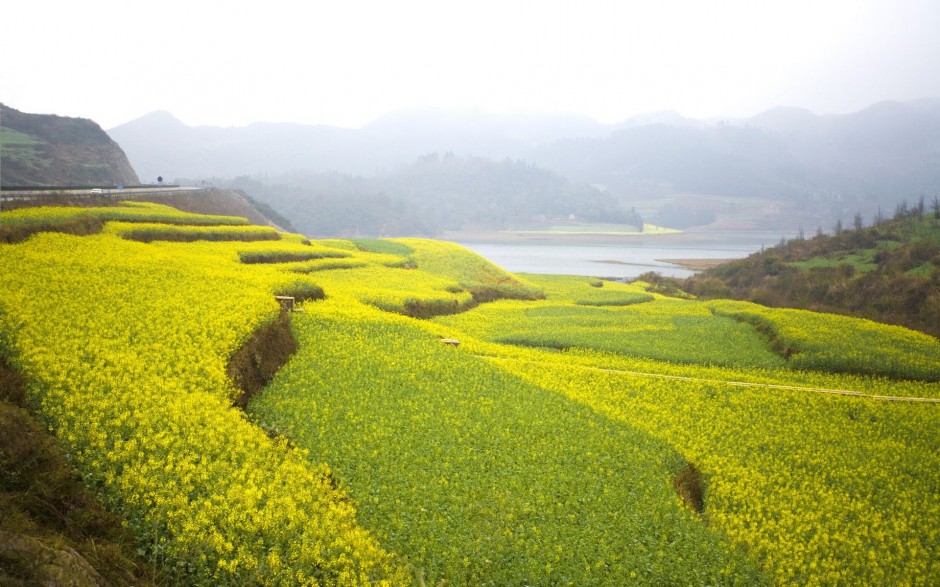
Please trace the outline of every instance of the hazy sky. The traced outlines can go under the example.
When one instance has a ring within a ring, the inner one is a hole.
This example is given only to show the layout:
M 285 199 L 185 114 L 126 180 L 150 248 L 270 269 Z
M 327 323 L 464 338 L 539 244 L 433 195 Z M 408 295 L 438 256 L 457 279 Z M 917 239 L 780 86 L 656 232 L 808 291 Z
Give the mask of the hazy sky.
M 155 110 L 168 110 L 187 123 L 233 126 L 259 121 L 283 121 L 357 127 L 384 113 L 408 107 L 479 108 L 499 112 L 572 112 L 615 123 L 638 113 L 674 109 L 689 117 L 750 116 L 777 105 L 804 106 L 818 113 L 850 112 L 880 100 L 940 96 L 940 0 L 766 0 L 520 1 L 280 1 L 248 2 L 96 0 L 32 0 L 6 3 L 0 14 L 0 101 L 19 110 L 91 118 L 107 129 Z

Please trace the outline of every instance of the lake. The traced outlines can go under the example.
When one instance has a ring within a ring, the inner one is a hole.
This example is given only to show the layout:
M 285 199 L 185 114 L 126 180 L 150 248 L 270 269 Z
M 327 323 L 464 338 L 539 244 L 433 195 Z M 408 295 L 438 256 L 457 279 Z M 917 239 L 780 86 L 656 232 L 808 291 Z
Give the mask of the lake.
M 650 238 L 627 240 L 623 242 L 598 244 L 578 244 L 558 242 L 526 242 L 494 243 L 457 241 L 462 245 L 511 272 L 546 274 L 565 274 L 624 279 L 633 279 L 648 271 L 654 271 L 667 276 L 690 277 L 694 272 L 661 260 L 666 259 L 728 259 L 743 258 L 768 246 L 776 244 L 780 239 L 780 234 L 758 233 L 745 233 L 720 238 L 700 239 L 662 239 Z

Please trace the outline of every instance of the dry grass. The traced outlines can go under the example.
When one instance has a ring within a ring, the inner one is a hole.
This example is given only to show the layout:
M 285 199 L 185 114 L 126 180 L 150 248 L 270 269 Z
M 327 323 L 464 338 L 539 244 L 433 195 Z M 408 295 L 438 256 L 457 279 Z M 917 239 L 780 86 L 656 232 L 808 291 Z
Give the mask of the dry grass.
M 42 232 L 57 232 L 82 236 L 100 233 L 104 225 L 104 221 L 89 215 L 82 215 L 71 219 L 60 222 L 53 222 L 24 225 L 14 224 L 0 224 L 0 244 L 13 244 L 25 241 L 33 235 Z

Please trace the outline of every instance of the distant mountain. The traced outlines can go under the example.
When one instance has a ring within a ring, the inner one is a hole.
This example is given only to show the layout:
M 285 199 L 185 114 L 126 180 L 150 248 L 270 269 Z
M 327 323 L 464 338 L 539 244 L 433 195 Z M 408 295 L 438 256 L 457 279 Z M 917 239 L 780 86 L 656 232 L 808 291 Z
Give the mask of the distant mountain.
M 642 203 L 651 220 L 682 227 L 706 224 L 717 218 L 714 210 L 676 209 L 669 199 L 681 194 L 684 202 L 699 195 L 767 200 L 764 228 L 828 227 L 861 211 L 867 219 L 903 200 L 940 192 L 940 98 L 906 102 L 883 102 L 856 113 L 824 117 L 800 108 L 776 108 L 748 119 L 707 122 L 689 119 L 671 111 L 640 115 L 615 125 L 605 125 L 581 116 L 496 114 L 475 110 L 453 111 L 420 109 L 391 113 L 359 129 L 264 123 L 235 128 L 189 127 L 166 113 L 154 113 L 110 130 L 144 178 L 220 178 L 329 172 L 374 177 L 404 167 L 428 153 L 527 161 L 565 176 L 573 184 L 599 185 L 627 208 Z M 718 214 L 735 215 L 732 208 Z
M 940 100 L 924 100 L 910 103 L 883 102 L 853 114 L 823 117 L 798 108 L 777 108 L 742 121 L 701 126 L 660 123 L 623 129 L 606 138 L 563 140 L 536 149 L 528 159 L 578 181 L 603 184 L 624 201 L 682 193 L 765 198 L 786 204 L 794 225 L 848 218 L 859 210 L 871 218 L 879 207 L 891 210 L 898 201 L 940 192 Z
M 433 152 L 494 158 L 522 158 L 535 146 L 569 137 L 603 137 L 612 129 L 586 117 L 570 115 L 499 115 L 476 110 L 448 111 L 432 109 L 412 109 L 386 115 L 359 129 L 279 123 L 258 123 L 243 127 L 224 128 L 207 126 L 189 127 L 166 112 L 156 112 L 108 130 L 109 134 L 123 147 L 143 177 L 223 177 L 299 171 L 367 174 L 409 164 L 419 157 Z
M 4 187 L 42 185 L 50 186 L 139 184 L 138 178 L 121 148 L 95 123 L 86 119 L 24 113 L 0 103 L 0 181 Z

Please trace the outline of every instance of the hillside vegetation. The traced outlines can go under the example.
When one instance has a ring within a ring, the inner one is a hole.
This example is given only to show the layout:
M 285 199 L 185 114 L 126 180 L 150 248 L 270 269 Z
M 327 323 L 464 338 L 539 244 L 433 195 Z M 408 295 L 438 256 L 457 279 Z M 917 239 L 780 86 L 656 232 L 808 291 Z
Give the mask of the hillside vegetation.
M 93 121 L 59 116 L 23 113 L 0 103 L 0 164 L 3 186 L 31 186 L 101 185 L 106 186 L 139 184 L 139 180 L 121 148 Z
M 449 153 L 427 155 L 408 165 L 368 177 L 331 173 L 296 173 L 250 177 L 241 176 L 230 180 L 215 179 L 214 183 L 242 190 L 280 211 L 304 234 L 327 236 L 432 236 L 447 230 L 482 228 L 496 230 L 544 227 L 574 218 L 582 221 L 620 223 L 642 230 L 643 220 L 635 211 L 621 206 L 613 196 L 589 185 L 573 183 L 550 171 L 521 161 L 505 160 L 497 162 L 478 157 L 459 157 Z
M 818 235 L 810 239 L 798 238 L 742 259 L 707 270 L 685 280 L 673 280 L 644 276 L 663 284 L 671 284 L 704 298 L 729 298 L 752 301 L 769 306 L 799 308 L 844 314 L 905 326 L 940 337 L 940 205 L 934 203 L 932 210 L 927 211 L 923 201 L 913 208 L 900 207 L 892 220 L 879 221 L 874 226 L 862 227 L 860 219 L 850 228 L 838 227 L 833 235 Z
M 565 276 L 512 275 L 454 244 L 418 239 L 312 241 L 235 218 L 203 216 L 141 203 L 85 212 L 101 224 L 86 236 L 58 232 L 77 212 L 51 207 L 0 213 L 0 226 L 42 226 L 0 249 L 0 353 L 24 382 L 24 400 L 93 494 L 126 524 L 151 575 L 170 585 L 348 585 L 899 584 L 930 585 L 940 581 L 937 489 L 940 467 L 940 342 L 922 333 L 854 318 L 766 307 L 732 300 L 706 302 L 665 297 L 636 285 Z M 274 296 L 294 296 L 301 312 L 292 312 Z M 284 351 L 275 363 L 260 350 L 273 344 Z M 15 458 L 5 439 L 0 458 Z M 247 395 L 245 379 L 261 381 Z M 865 361 L 866 348 L 882 359 Z

